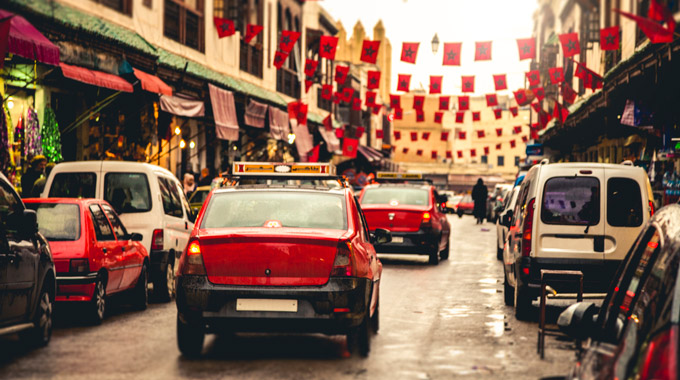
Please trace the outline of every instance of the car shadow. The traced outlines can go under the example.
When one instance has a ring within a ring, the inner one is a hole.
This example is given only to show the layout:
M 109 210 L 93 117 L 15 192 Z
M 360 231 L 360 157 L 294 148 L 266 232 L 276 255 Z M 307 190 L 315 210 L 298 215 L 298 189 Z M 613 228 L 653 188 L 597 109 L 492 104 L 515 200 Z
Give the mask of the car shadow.
M 387 254 L 380 253 L 378 256 L 383 266 L 405 266 L 403 267 L 412 266 L 431 266 L 428 262 L 428 256 L 424 255 L 406 254 Z

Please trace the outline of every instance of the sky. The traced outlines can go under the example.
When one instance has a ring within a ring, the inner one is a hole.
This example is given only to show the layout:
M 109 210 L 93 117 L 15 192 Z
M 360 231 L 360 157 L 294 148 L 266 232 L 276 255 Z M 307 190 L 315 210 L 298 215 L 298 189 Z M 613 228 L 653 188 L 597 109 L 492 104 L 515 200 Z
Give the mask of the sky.
M 461 75 L 475 75 L 475 93 L 479 95 L 494 92 L 492 75 L 506 73 L 510 91 L 524 87 L 524 73 L 529 70 L 529 60 L 519 61 L 516 39 L 531 37 L 533 25 L 532 16 L 537 7 L 538 0 L 320 0 L 320 4 L 337 20 L 341 21 L 350 36 L 356 23 L 359 19 L 367 32 L 367 38 L 371 38 L 374 25 L 382 18 L 387 36 L 392 45 L 392 92 L 396 92 L 397 74 L 412 74 L 411 91 L 421 87 L 427 91 L 429 87 L 429 75 L 444 75 L 443 94 L 459 94 L 461 90 Z M 461 66 L 442 66 L 443 42 L 462 42 Z M 402 42 L 420 42 L 416 64 L 400 62 Z M 492 61 L 474 62 L 475 41 L 492 41 Z M 439 36 L 440 45 L 437 53 L 433 55 L 431 41 L 435 33 Z M 502 90 L 499 94 L 509 93 Z

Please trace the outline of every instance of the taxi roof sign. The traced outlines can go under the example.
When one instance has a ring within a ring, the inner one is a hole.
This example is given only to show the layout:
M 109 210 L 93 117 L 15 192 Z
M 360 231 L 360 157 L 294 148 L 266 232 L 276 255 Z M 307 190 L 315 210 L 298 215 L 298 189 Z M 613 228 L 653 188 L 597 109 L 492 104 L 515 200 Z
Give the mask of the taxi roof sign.
M 422 173 L 407 173 L 387 172 L 376 172 L 376 179 L 394 179 L 399 180 L 397 179 L 408 180 L 422 180 L 423 178 Z
M 285 177 L 331 177 L 336 175 L 336 171 L 335 166 L 329 163 L 281 163 L 259 162 L 234 162 L 232 173 L 233 176 L 261 176 L 274 177 L 278 176 Z

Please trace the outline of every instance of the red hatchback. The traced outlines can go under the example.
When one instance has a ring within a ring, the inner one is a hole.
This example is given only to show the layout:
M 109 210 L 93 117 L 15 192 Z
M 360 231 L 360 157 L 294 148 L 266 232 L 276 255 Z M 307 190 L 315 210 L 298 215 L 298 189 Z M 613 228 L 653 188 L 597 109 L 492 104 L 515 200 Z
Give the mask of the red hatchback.
M 243 178 L 238 186 L 214 190 L 208 197 L 198 216 L 187 247 L 180 259 L 176 288 L 178 313 L 177 332 L 179 350 L 186 356 L 198 356 L 201 352 L 205 334 L 221 330 L 263 332 L 275 331 L 318 332 L 329 334 L 347 334 L 349 349 L 357 347 L 362 355 L 368 355 L 371 330 L 378 331 L 379 289 L 382 267 L 371 241 L 389 241 L 389 231 L 381 230 L 371 235 L 352 192 L 338 180 L 321 181 L 308 177 L 296 178 L 294 173 L 321 168 L 323 173 L 328 173 L 329 165 L 234 163 L 234 172 L 256 170 L 261 177 L 267 169 L 274 179 L 247 183 Z
M 148 253 L 141 243 L 142 235 L 134 233 L 129 234 L 112 208 L 106 201 L 91 199 L 54 198 L 40 199 L 23 199 L 27 207 L 36 211 L 39 231 L 49 241 L 55 264 L 57 280 L 56 302 L 81 302 L 87 304 L 90 318 L 96 323 L 100 323 L 105 316 L 107 296 L 127 291 L 133 304 L 140 309 L 145 309 L 147 305 L 147 283 Z

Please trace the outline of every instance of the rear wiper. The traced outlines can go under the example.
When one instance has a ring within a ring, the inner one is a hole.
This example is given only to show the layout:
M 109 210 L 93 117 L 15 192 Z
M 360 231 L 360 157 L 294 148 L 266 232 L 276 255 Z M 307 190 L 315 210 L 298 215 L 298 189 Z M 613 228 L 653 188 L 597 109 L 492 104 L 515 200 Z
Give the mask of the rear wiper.
M 589 230 L 589 228 L 592 224 L 592 220 L 589 220 L 584 231 L 584 234 L 587 234 Z

